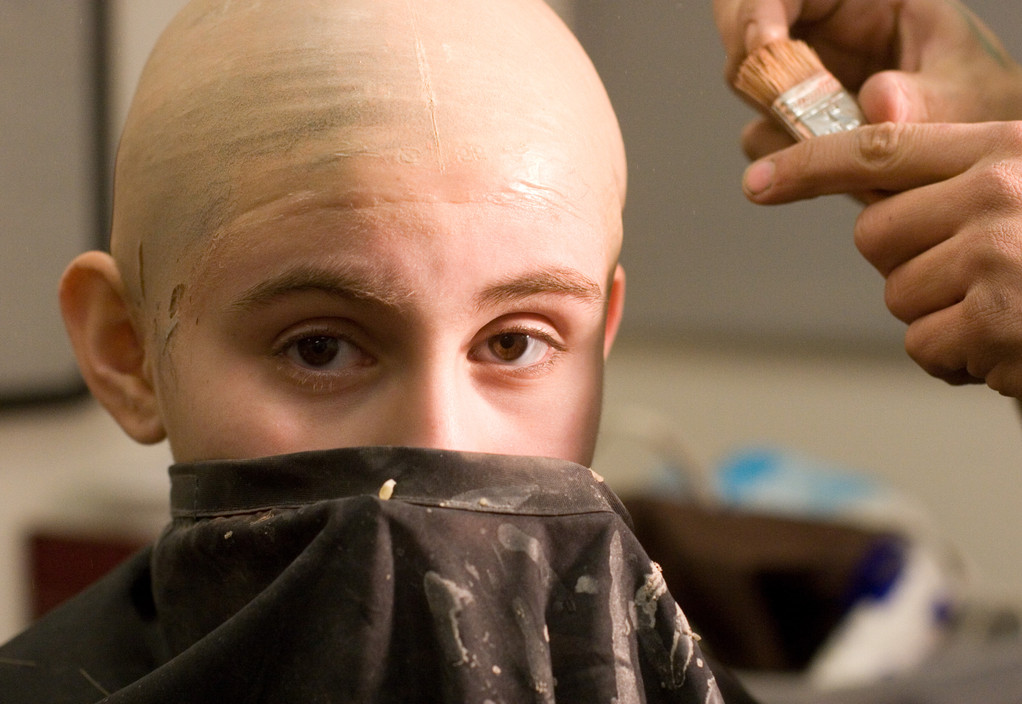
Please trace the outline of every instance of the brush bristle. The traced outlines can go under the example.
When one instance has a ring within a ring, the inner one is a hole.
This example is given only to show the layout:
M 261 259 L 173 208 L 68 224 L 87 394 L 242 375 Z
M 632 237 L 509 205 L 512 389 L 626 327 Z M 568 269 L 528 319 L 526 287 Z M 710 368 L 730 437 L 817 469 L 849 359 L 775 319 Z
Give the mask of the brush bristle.
M 740 67 L 734 83 L 736 88 L 761 105 L 768 107 L 783 93 L 809 78 L 826 70 L 814 50 L 803 42 L 797 40 L 783 39 L 764 45 L 748 56 Z

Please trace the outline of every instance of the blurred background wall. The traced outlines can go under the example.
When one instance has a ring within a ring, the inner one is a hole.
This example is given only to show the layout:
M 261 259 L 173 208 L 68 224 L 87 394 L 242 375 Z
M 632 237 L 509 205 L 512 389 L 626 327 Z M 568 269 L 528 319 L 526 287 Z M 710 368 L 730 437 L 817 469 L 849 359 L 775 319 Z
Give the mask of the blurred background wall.
M 649 0 L 627 5 L 615 0 L 563 0 L 555 6 L 572 22 L 605 79 L 621 120 L 630 156 L 630 187 L 623 260 L 630 277 L 627 322 L 609 363 L 606 392 L 609 424 L 626 407 L 660 418 L 697 464 L 710 467 L 738 448 L 765 445 L 799 452 L 885 483 L 915 499 L 972 563 L 980 588 L 994 594 L 1022 595 L 1022 560 L 1012 548 L 1022 541 L 1021 423 L 1012 403 L 983 388 L 953 389 L 927 377 L 902 354 L 900 326 L 882 310 L 882 282 L 856 254 L 850 238 L 856 206 L 840 197 L 772 210 L 745 204 L 738 185 L 743 164 L 736 135 L 749 114 L 721 83 L 722 58 L 708 3 Z M 165 519 L 167 449 L 134 446 L 92 401 L 84 400 L 14 405 L 0 400 L 0 641 L 25 625 L 28 601 L 26 535 L 39 528 L 152 537 Z M 10 359 L 56 353 L 61 386 L 67 386 L 67 349 L 56 319 L 53 292 L 60 269 L 74 252 L 93 245 L 95 214 L 85 205 L 79 224 L 60 224 L 54 241 L 73 247 L 42 247 L 0 209 L 3 251 L 44 251 L 43 264 L 4 273 L 0 301 L 4 324 L 13 329 L 9 312 L 17 308 L 32 328 L 47 326 L 46 340 L 1 348 L 9 371 L 17 366 Z M 159 31 L 182 3 L 178 0 L 108 0 L 106 9 L 106 134 L 113 145 L 144 58 Z M 1007 39 L 1022 43 L 1022 14 L 1009 3 L 984 0 L 973 5 Z M 16 181 L 30 148 L 15 156 L 4 146 L 2 185 Z M 42 72 L 38 80 L 89 81 L 68 63 Z M 617 487 L 638 482 L 625 467 L 599 467 Z M 40 20 L 80 3 L 42 0 Z M 19 0 L 0 0 L 0 26 L 13 16 Z M 0 79 L 20 68 L 8 59 L 0 67 Z M 29 211 L 45 212 L 48 203 L 36 200 Z

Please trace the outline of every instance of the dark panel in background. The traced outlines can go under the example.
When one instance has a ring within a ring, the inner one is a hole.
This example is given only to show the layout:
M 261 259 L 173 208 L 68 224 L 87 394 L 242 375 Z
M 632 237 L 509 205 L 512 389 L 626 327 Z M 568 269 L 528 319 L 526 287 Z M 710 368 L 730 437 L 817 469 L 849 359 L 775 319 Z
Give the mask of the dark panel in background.
M 102 72 L 98 62 L 102 38 L 101 0 L 0 0 L 0 241 L 0 407 L 21 401 L 64 396 L 80 389 L 80 383 L 59 315 L 55 290 L 61 271 L 75 254 L 97 246 L 103 239 L 101 222 L 105 208 L 105 179 L 100 166 L 103 136 Z

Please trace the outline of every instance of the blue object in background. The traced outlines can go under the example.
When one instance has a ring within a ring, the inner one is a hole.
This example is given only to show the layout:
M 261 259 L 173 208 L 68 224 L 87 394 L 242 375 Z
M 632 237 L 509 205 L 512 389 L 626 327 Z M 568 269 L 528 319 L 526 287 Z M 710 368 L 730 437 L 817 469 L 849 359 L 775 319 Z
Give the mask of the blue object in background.
M 726 505 L 802 515 L 826 515 L 839 514 L 881 498 L 888 493 L 882 485 L 850 470 L 842 470 L 815 461 L 808 457 L 787 451 L 768 448 L 752 448 L 739 451 L 722 461 L 713 476 L 714 489 L 718 499 Z

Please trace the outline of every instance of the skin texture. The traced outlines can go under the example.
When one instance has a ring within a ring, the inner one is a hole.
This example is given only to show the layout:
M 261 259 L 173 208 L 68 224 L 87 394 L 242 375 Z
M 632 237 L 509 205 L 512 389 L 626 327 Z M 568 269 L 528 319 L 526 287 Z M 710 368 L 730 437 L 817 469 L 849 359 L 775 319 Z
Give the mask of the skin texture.
M 461 0 L 309 0 L 285 3 L 203 1 L 190 3 L 163 34 L 143 74 L 118 150 L 111 256 L 91 251 L 71 264 L 62 282 L 61 303 L 81 367 L 93 392 L 133 438 L 146 443 L 168 437 L 176 461 L 249 457 L 352 445 L 410 445 L 590 461 L 598 425 L 603 363 L 620 319 L 625 278 L 618 264 L 626 175 L 623 146 L 612 108 L 590 62 L 566 28 L 541 0 L 478 3 Z
M 983 383 L 1007 396 L 1022 397 L 1022 193 L 1022 122 L 1022 72 L 990 31 L 966 7 L 950 0 L 715 0 L 715 15 L 728 56 L 726 72 L 730 78 L 747 52 L 774 38 L 792 35 L 810 40 L 833 73 L 857 94 L 870 125 L 853 132 L 819 138 L 796 145 L 768 121 L 758 119 L 743 130 L 742 145 L 755 162 L 745 172 L 742 190 L 756 204 L 780 204 L 837 192 L 857 195 L 866 205 L 855 224 L 854 235 L 858 248 L 885 278 L 885 301 L 893 314 L 907 324 L 905 350 L 925 371 L 952 384 Z

